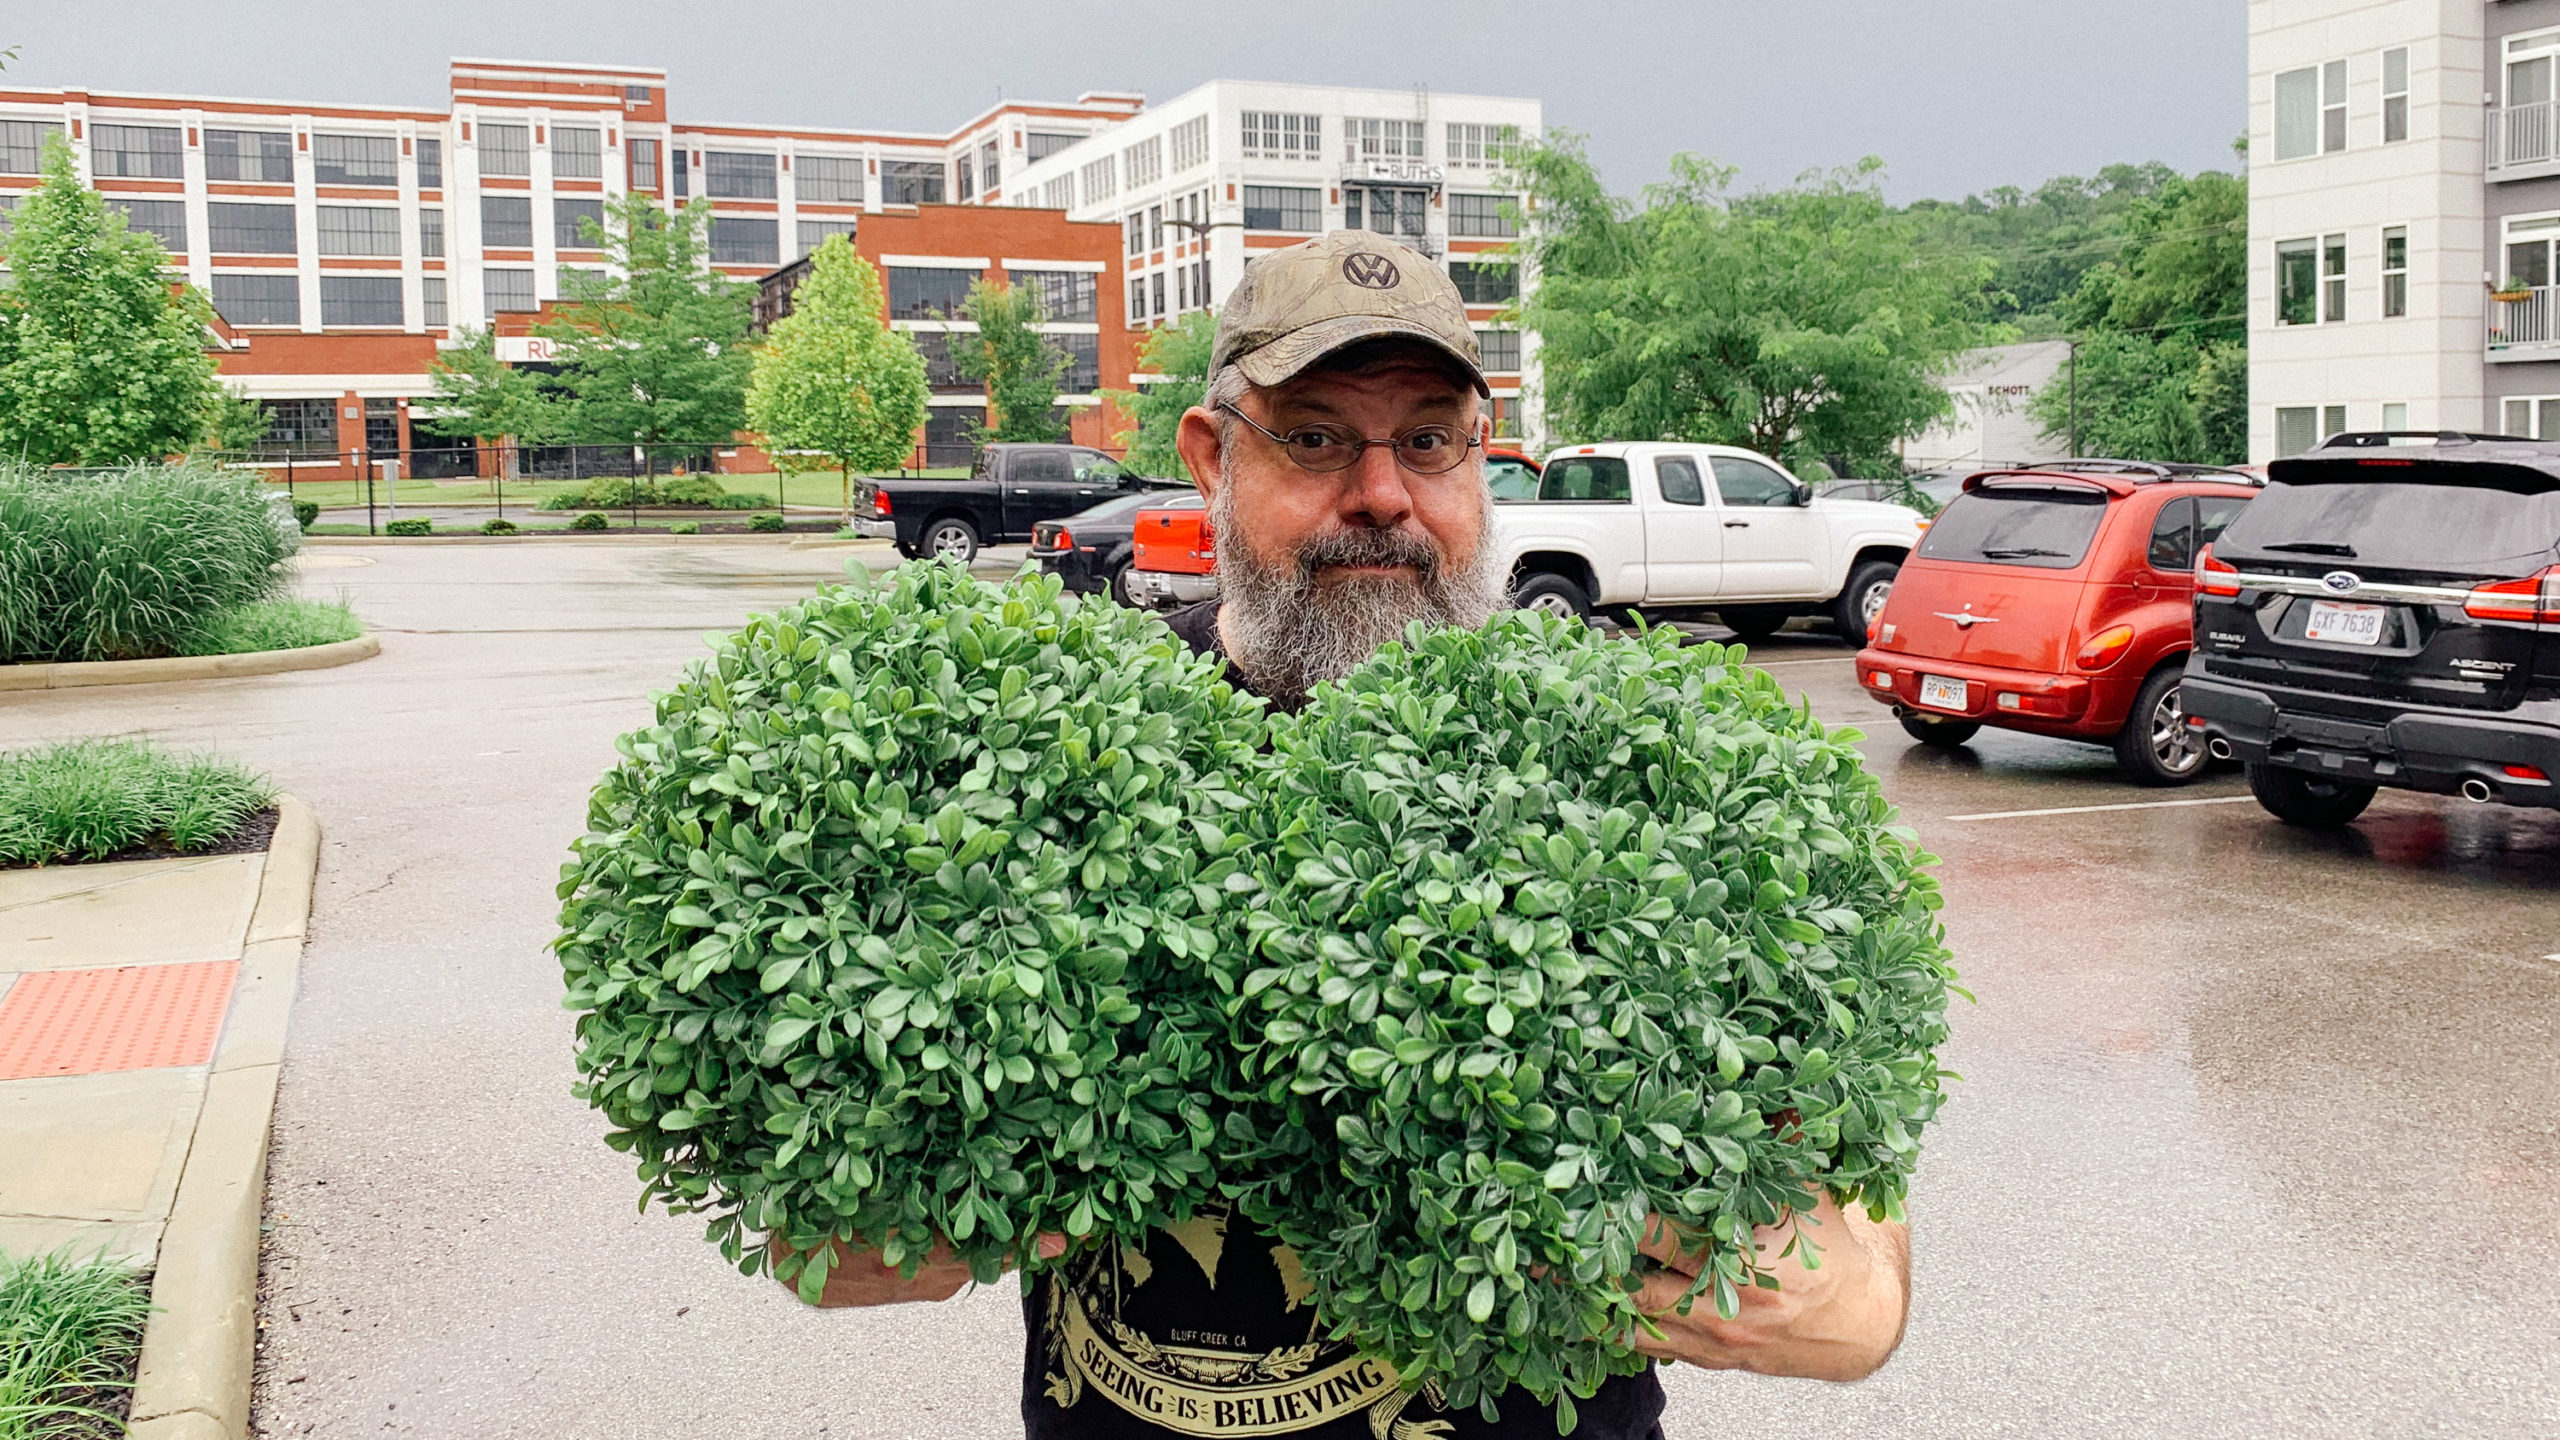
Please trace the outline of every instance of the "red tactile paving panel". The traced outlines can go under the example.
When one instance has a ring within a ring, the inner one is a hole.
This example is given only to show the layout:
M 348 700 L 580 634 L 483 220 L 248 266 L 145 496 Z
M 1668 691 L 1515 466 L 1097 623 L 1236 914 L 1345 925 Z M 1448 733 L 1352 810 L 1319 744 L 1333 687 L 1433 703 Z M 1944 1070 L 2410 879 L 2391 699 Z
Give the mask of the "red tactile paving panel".
M 25 973 L 0 1000 L 0 1080 L 111 1072 L 201 1064 L 209 1061 L 227 1008 L 239 961 L 223 961 Z

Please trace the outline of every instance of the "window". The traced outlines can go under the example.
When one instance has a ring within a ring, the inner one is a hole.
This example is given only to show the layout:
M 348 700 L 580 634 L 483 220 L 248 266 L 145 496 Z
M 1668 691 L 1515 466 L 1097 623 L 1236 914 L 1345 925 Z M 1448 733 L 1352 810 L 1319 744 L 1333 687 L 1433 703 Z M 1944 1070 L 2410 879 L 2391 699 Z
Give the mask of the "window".
M 1245 158 L 1316 159 L 1321 155 L 1321 117 L 1317 115 L 1264 112 L 1242 112 L 1242 150 Z
M 1116 195 L 1116 167 L 1109 156 L 1086 163 L 1078 172 L 1084 197 L 1088 205 Z
M 429 328 L 446 328 L 448 323 L 446 279 L 441 276 L 428 276 L 421 281 L 422 323 Z
M 1091 323 L 1097 321 L 1096 276 L 1090 272 L 1024 269 L 1007 271 L 1008 284 L 1015 289 L 1028 292 L 1039 306 L 1039 319 L 1049 323 Z
M 1345 188 L 1345 227 L 1355 229 L 1366 228 L 1376 233 L 1420 239 L 1425 233 L 1429 193 L 1419 189 Z
M 768 217 L 714 216 L 709 225 L 710 258 L 713 264 L 779 265 L 780 261 L 778 219 Z
M 500 313 L 533 311 L 537 308 L 534 296 L 534 273 L 531 269 L 513 268 L 489 268 L 482 271 L 485 307 L 491 318 Z
M 704 154 L 703 194 L 716 198 L 772 199 L 777 197 L 776 157 L 770 154 L 709 151 Z
M 0 194 L 0 236 L 6 236 L 10 227 L 10 218 L 19 197 L 15 194 Z
M 1321 190 L 1310 187 L 1247 186 L 1243 187 L 1243 224 L 1246 229 L 1298 233 L 1314 233 L 1320 229 L 1322 220 Z
M 483 122 L 479 127 L 477 139 L 481 174 L 497 176 L 530 176 L 530 130 L 522 124 L 500 124 Z
M 1084 137 L 1079 134 L 1031 131 L 1026 138 L 1026 162 L 1035 164 L 1073 145 Z
M 2316 243 L 2309 239 L 2276 242 L 2277 306 L 2276 323 L 2280 325 L 2302 325 L 2316 321 L 2317 260 Z
M 1504 329 L 1476 329 L 1474 333 L 1480 353 L 1482 367 L 1486 372 L 1515 373 L 1521 369 L 1521 341 L 1519 331 Z
M 130 230 L 154 235 L 171 256 L 182 256 L 188 251 L 184 201 L 139 199 L 109 195 L 105 200 L 108 207 L 123 214 Z
M 1694 460 L 1684 457 L 1660 457 L 1654 464 L 1661 498 L 1667 503 L 1688 506 L 1704 506 L 1705 500 L 1701 478 Z
M 2344 60 L 2335 60 L 2322 65 L 2321 149 L 2325 154 L 2344 150 L 2347 145 L 2347 102 L 2346 91 L 2347 65 Z
M 602 135 L 600 130 L 587 127 L 555 126 L 550 131 L 552 167 L 553 176 L 562 178 L 600 179 L 602 175 Z
M 1386 119 L 1346 119 L 1346 160 L 1420 160 L 1424 158 L 1424 122 Z
M 1126 250 L 1132 256 L 1143 254 L 1146 250 L 1144 220 L 1143 214 L 1133 212 L 1124 219 Z
M 1166 301 L 1166 273 L 1159 271 L 1150 276 L 1150 289 L 1152 314 L 1160 318 L 1168 313 Z
M 1134 323 L 1146 319 L 1145 286 L 1143 278 L 1133 278 L 1128 281 L 1129 295 L 1129 320 Z
M 244 274 L 216 273 L 211 277 L 211 298 L 217 312 L 231 325 L 299 325 L 299 278 L 289 273 L 266 273 Z
M 856 233 L 856 222 L 850 219 L 838 220 L 826 220 L 800 219 L 797 223 L 798 252 L 803 256 L 813 253 L 829 236 L 843 236 L 850 242 Z
M 1209 157 L 1208 118 L 1204 115 L 1177 125 L 1171 131 L 1173 171 L 1179 173 L 1206 163 Z
M 965 389 L 982 389 L 982 382 L 971 382 L 961 371 L 951 352 L 949 334 L 941 331 L 913 331 L 905 333 L 924 362 L 926 379 L 929 386 L 942 390 Z
M 2347 247 L 2345 234 L 2325 236 L 2322 245 L 2322 318 L 2323 323 L 2344 321 L 2346 317 L 2346 265 Z
M 603 245 L 604 206 L 600 199 L 578 198 L 556 198 L 554 202 L 554 249 L 595 250 Z M 586 228 L 590 223 L 595 229 L 591 235 Z
M 864 198 L 863 161 L 857 157 L 814 155 L 802 155 L 795 159 L 795 188 L 798 200 L 822 203 L 860 203 Z
M 445 255 L 444 213 L 441 207 L 422 207 L 419 211 L 420 253 L 422 257 L 439 258 Z
M 2502 433 L 2510 436 L 2533 439 L 2560 439 L 2560 397 L 2510 397 L 2502 401 L 2503 416 Z
M 214 202 L 207 204 L 210 251 L 226 254 L 293 254 L 297 250 L 294 208 L 288 204 L 268 204 Z
M 325 327 L 398 327 L 404 324 L 400 277 L 392 275 L 321 275 L 320 282 L 322 322 Z
M 1041 188 L 1040 203 L 1043 208 L 1064 210 L 1074 208 L 1076 178 L 1072 173 L 1046 181 Z
M 440 138 L 419 138 L 415 143 L 418 188 L 425 189 L 440 189 L 442 185 L 442 144 Z
M 1095 334 L 1073 333 L 1046 335 L 1046 342 L 1065 356 L 1068 363 L 1061 373 L 1058 383 L 1061 392 L 1071 394 L 1089 394 L 1100 388 L 1099 336 Z
M 957 268 L 889 266 L 887 273 L 891 319 L 941 319 L 957 316 L 965 304 L 972 283 L 980 277 L 977 271 Z
M 965 152 L 959 159 L 957 167 L 957 198 L 964 202 L 973 198 L 975 194 L 974 168 Z
M 2408 261 L 2407 232 L 2405 227 L 2387 227 L 2382 232 L 2382 296 L 2381 313 L 2386 317 L 2401 317 L 2407 315 L 2407 269 Z
M 555 292 L 563 301 L 590 301 L 602 299 L 610 277 L 603 268 L 561 265 L 555 267 Z
M 1158 181 L 1163 177 L 1163 155 L 1161 137 L 1152 137 L 1125 148 L 1121 154 L 1124 189 L 1135 190 Z
M 398 182 L 396 144 L 392 137 L 325 134 L 314 134 L 311 143 L 315 184 L 367 186 L 394 186 Z
M 2382 428 L 2386 431 L 2402 431 L 2408 428 L 2407 406 L 2405 402 L 2392 402 L 2382 405 Z
M 1517 131 L 1515 126 L 1452 122 L 1446 126 L 1446 160 L 1452 166 L 1470 168 L 1498 168 L 1507 161 L 1509 148 L 1517 142 Z
M 101 123 L 90 126 L 90 162 L 94 175 L 105 177 L 176 179 L 184 177 L 179 129 L 173 127 L 139 126 Z
M 2278 456 L 2288 456 L 2308 451 L 2318 443 L 2316 407 L 2278 407 L 2276 411 L 2276 448 Z
M 2345 405 L 2331 405 L 2323 408 L 2321 438 L 2325 440 L 2347 429 L 2346 409 Z
M 1627 502 L 1631 496 L 1628 467 L 1624 458 L 1574 456 L 1549 461 L 1542 474 L 1538 495 L 1542 501 L 1561 501 Z
M 1508 303 L 1518 297 L 1517 269 L 1510 263 L 1452 261 L 1447 268 L 1464 301 L 1472 305 L 1490 305 Z
M 989 138 L 981 145 L 978 155 L 978 165 L 981 192 L 991 194 L 998 190 L 1000 182 L 1000 148 L 995 138 Z
M 680 200 L 688 197 L 690 170 L 688 152 L 679 145 L 673 152 L 673 194 Z
M 1794 504 L 1794 487 L 1785 476 L 1766 464 L 1741 457 L 1715 456 L 1710 460 L 1720 501 L 1730 507 L 1780 507 Z
M 635 190 L 654 191 L 659 187 L 659 141 L 648 138 L 632 138 L 627 144 L 630 187 Z
M 1510 197 L 1495 195 L 1471 194 L 1449 195 L 1449 233 L 1453 236 L 1480 237 L 1509 237 L 1517 234 L 1516 219 L 1505 210 Z
M 1490 497 L 1499 502 L 1516 502 L 1536 499 L 1540 476 L 1521 461 L 1499 457 L 1488 457 L 1483 465 Z M 1497 417 L 1495 434 L 1502 435 L 1501 422 Z M 1699 499 L 1680 503 L 1703 504 L 1702 495 Z M 1694 467 L 1690 476 L 1692 487 L 1696 484 Z M 1498 408 L 1501 402 L 1497 399 L 1494 404 Z
M 2285 160 L 2305 157 L 2316 153 L 2319 109 L 2319 73 L 2317 68 L 2304 68 L 2275 76 L 2275 159 Z
M 261 455 L 333 455 L 337 447 L 337 400 L 329 398 L 305 398 L 260 401 L 268 416 L 268 428 L 253 448 Z
M 2108 512 L 2108 497 L 2101 491 L 2075 486 L 2007 482 L 1981 485 L 1954 498 L 1933 520 L 1916 553 L 1933 559 L 2060 570 L 2076 569 Z M 1720 473 L 1727 462 L 1720 457 L 1715 463 Z
M 1152 250 L 1161 250 L 1164 246 L 1164 220 L 1163 207 L 1159 205 L 1149 207 L 1146 213 L 1148 246 Z
M 626 84 L 624 90 L 626 103 L 635 104 L 647 104 L 651 95 L 651 88 L 645 84 Z
M 2162 506 L 2151 533 L 2146 556 L 2147 563 L 2156 570 L 2175 573 L 2191 570 L 2195 561 L 2197 511 L 2194 498 L 2172 499 Z
M 2409 49 L 2402 47 L 2384 51 L 2382 57 L 2382 139 L 2386 144 L 2408 139 L 2409 103 Z
M 943 164 L 932 161 L 889 160 L 882 162 L 883 199 L 885 203 L 904 205 L 938 204 L 943 202 L 945 179 Z
M 481 244 L 487 248 L 530 249 L 533 243 L 530 196 L 520 195 L 484 195 L 481 199 Z
M 41 173 L 42 151 L 46 138 L 60 136 L 62 127 L 57 123 L 16 120 L 0 120 L 0 173 L 21 174 Z
M 324 256 L 395 257 L 401 253 L 399 211 L 386 206 L 353 206 L 321 205 L 316 207 L 318 253 Z
M 289 183 L 293 180 L 292 141 L 289 132 L 276 132 L 208 129 L 203 132 L 206 174 L 209 180 L 249 183 Z

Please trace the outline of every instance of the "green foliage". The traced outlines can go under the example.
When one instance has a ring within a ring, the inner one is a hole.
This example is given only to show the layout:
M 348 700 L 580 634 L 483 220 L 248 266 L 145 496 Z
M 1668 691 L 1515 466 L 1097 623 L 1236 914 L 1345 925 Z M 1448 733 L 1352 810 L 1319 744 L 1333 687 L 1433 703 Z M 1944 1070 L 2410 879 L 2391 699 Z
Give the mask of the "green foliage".
M 1206 394 L 1215 328 L 1215 314 L 1204 310 L 1184 313 L 1175 323 L 1148 331 L 1140 349 L 1140 371 L 1165 377 L 1134 392 L 1105 390 L 1105 399 L 1135 422 L 1132 428 L 1119 433 L 1116 442 L 1127 448 L 1122 464 L 1133 474 L 1160 478 L 1181 477 L 1186 472 L 1175 445 L 1180 419 L 1187 410 L 1201 403 Z
M 669 215 L 644 193 L 606 200 L 604 225 L 587 233 L 605 253 L 606 269 L 564 271 L 565 296 L 554 317 L 535 325 L 535 333 L 558 341 L 556 386 L 570 415 L 566 431 L 593 442 L 651 444 L 673 440 L 726 441 L 745 425 L 744 394 L 752 359 L 748 346 L 751 288 L 709 267 L 706 237 L 710 208 L 706 198 Z
M 173 754 L 133 741 L 81 740 L 0 753 L 0 864 L 47 864 L 65 860 L 94 860 L 157 839 L 180 851 L 200 849 L 228 837 L 273 800 L 273 788 L 256 773 L 206 756 Z
M 267 492 L 256 480 L 203 465 L 136 465 L 116 473 L 59 477 L 25 466 L 0 464 L 0 663 L 133 659 L 174 654 L 185 636 L 217 611 L 278 596 L 290 583 L 282 562 L 297 549 L 300 536 L 281 524 Z
M 57 138 L 47 142 L 42 186 L 21 198 L 0 238 L 0 257 L 12 279 L 0 292 L 0 454 L 36 465 L 98 466 L 161 458 L 196 448 L 221 424 L 234 424 L 234 401 L 215 379 L 215 363 L 204 351 L 212 309 L 194 288 L 172 284 L 166 255 L 155 236 L 134 230 L 76 175 L 69 148 Z
M 317 502 L 298 500 L 290 501 L 297 525 L 307 533 L 316 522 L 321 508 Z
M 843 474 L 847 513 L 851 472 L 898 467 L 908 459 L 927 417 L 928 389 L 923 361 L 906 334 L 884 325 L 885 303 L 879 273 L 840 236 L 828 238 L 814 253 L 812 271 L 792 294 L 793 312 L 774 325 L 758 353 L 746 401 L 748 419 L 783 468 L 803 468 L 811 453 L 830 462 Z
M 1956 254 L 1991 260 L 1982 298 L 1993 320 L 2012 323 L 2031 336 L 2058 332 L 2060 311 L 2088 271 L 2115 256 L 2124 244 L 2128 216 L 2179 177 L 2168 165 L 2151 163 L 2107 165 L 2090 177 L 2058 176 L 2029 191 L 2013 186 L 1999 187 L 1956 201 L 1919 200 L 1905 209 L 1934 244 Z
M 1181 1218 L 1211 1196 L 1210 1048 L 1139 1003 L 1216 940 L 1201 912 L 1239 872 L 1220 824 L 1241 801 L 1223 782 L 1252 755 L 1261 713 L 1151 617 L 1066 596 L 1054 576 L 985 584 L 954 566 L 911 564 L 875 590 L 857 561 L 856 581 L 749 624 L 658 698 L 654 724 L 623 738 L 562 881 L 560 954 L 578 1023 L 581 1094 L 609 1117 L 615 1146 L 636 1153 L 647 1197 L 712 1216 L 709 1232 L 750 1273 L 765 1264 L 754 1230 L 821 1257 L 827 1236 L 871 1246 L 910 1273 L 940 1236 L 987 1281 L 1006 1264 L 1036 1265 L 1034 1234 L 1058 1231 L 1091 1245 Z M 827 1261 L 781 1266 L 813 1298 Z
M 1045 442 L 1063 439 L 1067 432 L 1066 416 L 1057 408 L 1058 380 L 1068 360 L 1031 327 L 1042 319 L 1038 301 L 1031 293 L 980 281 L 974 283 L 962 313 L 980 327 L 975 333 L 955 332 L 948 337 L 954 362 L 964 378 L 984 382 L 997 423 L 980 427 L 981 442 Z
M 765 502 L 760 496 L 738 492 L 727 492 L 712 504 L 712 508 L 732 511 L 754 509 Z
M 438 435 L 492 441 L 513 437 L 525 444 L 559 438 L 568 430 L 572 417 L 548 394 L 542 375 L 500 362 L 495 354 L 495 335 L 492 329 L 464 327 L 455 332 L 455 345 L 438 350 L 428 369 L 436 385 L 434 414 L 414 413 L 413 425 Z
M 672 535 L 695 535 L 700 533 L 700 523 L 692 521 L 678 521 L 668 525 L 668 533 Z
M 749 531 L 772 533 L 785 531 L 786 525 L 785 516 L 775 513 L 765 513 L 752 516 L 747 523 Z
M 1880 162 L 1872 159 L 1773 191 L 1732 194 L 1734 171 L 1683 155 L 1672 160 L 1673 180 L 1648 190 L 1640 207 L 1607 195 L 1577 140 L 1566 137 L 1516 156 L 1540 221 L 1519 247 L 1538 266 L 1539 284 L 1523 299 L 1523 323 L 1540 334 L 1549 413 L 1563 439 L 1682 440 L 1734 444 L 1786 458 L 1838 456 L 1852 469 L 1891 469 L 1894 442 L 1944 414 L 1950 405 L 1936 378 L 1960 352 L 2003 335 L 1985 320 L 1988 262 L 1929 245 L 1920 223 L 1884 204 Z
M 1416 1384 L 1436 1381 L 1456 1404 L 1485 1401 L 1515 1381 L 1545 1401 L 1649 1364 L 1629 1348 L 1644 1323 L 1627 1293 L 1647 1212 L 1666 1216 L 1711 1253 L 1696 1288 L 1729 1317 L 1744 1286 L 1787 1283 L 1793 1260 L 1757 1274 L 1750 1233 L 1808 1205 L 1808 1184 L 1883 1216 L 1898 1214 L 1923 1126 L 1938 1110 L 1949 970 L 1934 880 L 1855 751 L 1856 732 L 1827 730 L 1736 651 L 1658 631 L 1626 642 L 1535 612 L 1509 612 L 1479 631 L 1415 632 L 1274 725 L 1270 765 L 1242 822 L 1242 942 L 1211 953 L 1240 1056 L 1226 1161 L 1243 1211 L 1299 1251 L 1323 1319 Z
M 2162 337 L 2101 330 L 2081 342 L 2077 350 L 2077 430 L 2081 454 L 2169 462 L 2235 464 L 2247 458 L 2246 349 L 2240 342 L 2220 341 L 2199 344 L 2183 336 Z M 2072 379 L 2067 370 L 2036 394 L 2028 412 L 2052 437 L 2068 436 L 2073 429 Z
M 99 1259 L 81 1260 L 64 1250 L 20 1258 L 0 1254 L 0 1440 L 68 1440 L 75 1436 L 124 1432 L 122 1424 L 94 1403 L 105 1392 L 129 1390 L 139 1358 L 143 1332 L 151 1309 L 147 1282 L 129 1265 Z
M 537 507 L 542 510 L 599 509 L 620 509 L 638 506 L 700 506 L 718 509 L 751 509 L 764 502 L 759 497 L 728 491 L 719 479 L 706 475 L 666 477 L 601 477 L 587 481 L 580 488 L 547 494 Z
M 608 529 L 609 523 L 603 514 L 590 511 L 570 522 L 567 528 L 575 531 L 600 532 Z
M 278 599 L 242 605 L 215 612 L 192 629 L 180 643 L 180 653 L 188 655 L 242 654 L 338 643 L 360 638 L 364 628 L 346 601 L 327 602 L 301 599 Z
M 389 520 L 385 527 L 386 533 L 393 536 L 404 537 L 428 536 L 434 532 L 432 518 L 410 517 Z
M 226 389 L 213 405 L 206 429 L 206 439 L 215 451 L 240 451 L 250 449 L 264 439 L 271 427 L 271 416 L 263 404 L 247 395 Z
M 483 522 L 479 528 L 482 535 L 505 536 L 519 534 L 521 529 L 513 522 L 500 517 L 492 517 Z

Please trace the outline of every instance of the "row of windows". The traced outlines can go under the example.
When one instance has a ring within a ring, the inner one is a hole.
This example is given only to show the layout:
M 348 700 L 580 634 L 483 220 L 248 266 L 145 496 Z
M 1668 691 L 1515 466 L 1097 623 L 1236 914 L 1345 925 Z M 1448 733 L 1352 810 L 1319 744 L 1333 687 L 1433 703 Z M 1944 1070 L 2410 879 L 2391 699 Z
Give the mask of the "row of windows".
M 181 179 L 184 175 L 180 128 L 99 123 L 90 128 L 90 165 L 94 175 L 111 178 Z M 206 128 L 202 133 L 208 180 L 242 183 L 291 183 L 293 179 L 293 136 L 288 132 Z M 310 137 L 314 183 L 326 185 L 389 186 L 397 184 L 397 144 L 392 137 L 319 133 Z M 0 173 L 37 173 L 44 139 L 62 131 L 52 122 L 0 121 Z M 420 188 L 441 187 L 441 140 L 427 138 L 416 141 Z
M 233 274 L 220 272 L 212 276 L 211 299 L 217 312 L 231 325 L 299 325 L 301 321 L 301 289 L 298 277 L 288 273 Z M 318 277 L 322 325 L 329 327 L 402 327 L 405 323 L 401 280 L 397 276 L 325 275 Z M 432 275 L 421 280 L 422 324 L 439 329 L 447 324 L 445 278 Z
M 1063 393 L 1090 393 L 1101 385 L 1098 334 L 1044 334 L 1042 342 L 1068 360 L 1057 381 Z M 967 379 L 951 352 L 951 335 L 940 331 L 912 331 L 905 332 L 924 361 L 928 385 L 940 391 L 976 391 L 983 383 Z
M 886 268 L 890 318 L 912 320 L 960 318 L 971 288 L 981 273 L 961 268 L 892 265 Z M 1040 323 L 1093 323 L 1098 321 L 1097 278 L 1092 272 L 1030 269 L 1007 269 L 1007 285 L 1031 294 L 1037 302 Z
M 535 241 L 531 197 L 516 195 L 483 195 L 480 204 L 482 244 L 489 248 L 530 249 Z M 553 202 L 553 246 L 558 249 L 601 249 L 604 218 L 603 201 L 591 198 L 555 198 Z
M 2277 305 L 2274 323 L 2285 326 L 2344 322 L 2348 317 L 2349 236 L 2343 232 L 2330 235 L 2278 241 L 2275 248 Z M 2380 231 L 2380 315 L 2387 319 L 2408 314 L 2408 240 L 2406 226 L 2393 226 Z M 2550 249 L 2547 241 L 2534 242 L 2544 280 L 2535 283 L 2548 283 Z
M 2345 150 L 2349 144 L 2348 88 L 2351 62 L 2343 58 L 2278 74 L 2274 81 L 2276 160 L 2288 160 Z M 2381 88 L 2380 142 L 2395 143 L 2409 138 L 2410 51 L 2406 46 L 2381 51 L 2379 65 Z M 2548 59 L 2540 73 L 2544 100 L 2550 99 Z
M 1345 226 L 1418 239 L 1425 234 L 1430 192 L 1420 189 L 1354 186 L 1344 192 Z M 1247 230 L 1313 234 L 1324 228 L 1323 190 L 1313 187 L 1247 185 L 1242 188 L 1242 223 Z M 1448 196 L 1450 234 L 1457 237 L 1496 238 L 1516 235 L 1516 221 L 1508 209 L 1509 196 L 1455 194 Z M 1125 252 L 1135 255 L 1162 248 L 1167 206 L 1152 206 L 1123 218 Z M 1175 218 L 1205 221 L 1208 208 L 1206 192 L 1177 198 L 1171 205 Z

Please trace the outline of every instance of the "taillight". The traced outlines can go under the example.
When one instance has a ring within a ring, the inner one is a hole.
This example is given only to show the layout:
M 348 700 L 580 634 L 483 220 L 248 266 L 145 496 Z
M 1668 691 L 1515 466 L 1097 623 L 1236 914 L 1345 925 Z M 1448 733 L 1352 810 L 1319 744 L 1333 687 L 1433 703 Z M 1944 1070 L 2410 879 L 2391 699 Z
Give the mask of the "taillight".
M 1057 549 L 1062 551 L 1071 549 L 1075 546 L 1071 532 L 1060 528 L 1052 535 L 1049 548 Z
M 2119 625 L 2108 629 L 2093 637 L 2078 651 L 2074 663 L 2083 670 L 2096 671 L 2105 669 L 2122 656 L 2135 638 L 2135 629 L 2129 625 Z
M 2199 550 L 2195 572 L 2196 589 L 2202 594 L 2225 597 L 2235 597 L 2243 592 L 2237 567 L 2214 558 L 2210 544 Z
M 889 518 L 892 513 L 890 496 L 888 492 L 874 488 L 872 495 L 873 514 L 879 518 Z
M 2483 584 L 2473 589 L 2464 607 L 2467 616 L 2476 619 L 2548 624 L 2560 624 L 2560 566 L 2552 566 L 2529 578 Z

